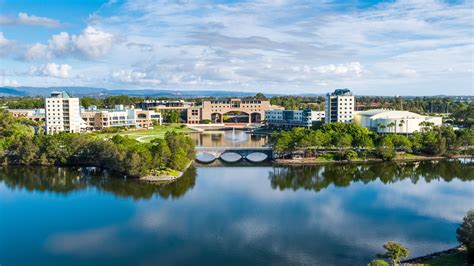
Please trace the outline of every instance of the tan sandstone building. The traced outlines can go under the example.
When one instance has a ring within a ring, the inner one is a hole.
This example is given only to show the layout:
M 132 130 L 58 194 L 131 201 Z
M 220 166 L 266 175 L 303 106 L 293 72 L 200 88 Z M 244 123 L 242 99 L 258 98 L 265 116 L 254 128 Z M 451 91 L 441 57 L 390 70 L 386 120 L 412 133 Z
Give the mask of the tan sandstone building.
M 195 106 L 187 108 L 187 124 L 196 124 L 205 122 L 210 123 L 261 123 L 265 118 L 265 111 L 270 110 L 283 110 L 284 108 L 280 106 L 271 105 L 269 100 L 245 99 L 232 98 L 226 99 L 209 100 L 203 101 L 201 106 Z

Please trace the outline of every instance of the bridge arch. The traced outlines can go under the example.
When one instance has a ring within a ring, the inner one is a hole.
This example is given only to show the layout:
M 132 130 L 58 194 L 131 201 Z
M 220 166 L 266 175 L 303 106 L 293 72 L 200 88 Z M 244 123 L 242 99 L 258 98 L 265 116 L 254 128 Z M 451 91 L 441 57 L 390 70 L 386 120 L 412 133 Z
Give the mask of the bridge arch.
M 250 119 L 250 115 L 247 113 L 242 111 L 232 110 L 231 111 L 225 112 L 223 115 L 223 122 L 226 123 L 249 123 Z
M 226 152 L 222 154 L 221 154 L 219 158 L 224 161 L 230 163 L 232 163 L 240 161 L 243 157 L 241 154 L 234 152 Z
M 245 157 L 248 161 L 258 163 L 258 162 L 262 162 L 268 159 L 269 158 L 268 154 L 260 152 L 252 152 Z

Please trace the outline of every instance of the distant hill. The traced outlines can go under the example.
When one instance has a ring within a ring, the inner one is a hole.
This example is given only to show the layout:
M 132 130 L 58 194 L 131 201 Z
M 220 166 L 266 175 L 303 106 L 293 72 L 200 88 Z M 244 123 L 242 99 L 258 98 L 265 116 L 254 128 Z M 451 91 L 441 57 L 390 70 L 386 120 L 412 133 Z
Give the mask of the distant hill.
M 257 93 L 251 92 L 241 92 L 223 91 L 205 90 L 201 91 L 169 90 L 155 90 L 151 89 L 135 90 L 120 89 L 114 90 L 90 87 L 17 87 L 13 88 L 9 87 L 0 87 L 0 95 L 5 96 L 42 96 L 40 97 L 48 96 L 53 91 L 65 91 L 75 96 L 82 97 L 88 96 L 91 97 L 102 97 L 114 95 L 144 96 L 159 97 L 174 97 L 178 98 L 203 97 L 242 97 L 253 96 Z

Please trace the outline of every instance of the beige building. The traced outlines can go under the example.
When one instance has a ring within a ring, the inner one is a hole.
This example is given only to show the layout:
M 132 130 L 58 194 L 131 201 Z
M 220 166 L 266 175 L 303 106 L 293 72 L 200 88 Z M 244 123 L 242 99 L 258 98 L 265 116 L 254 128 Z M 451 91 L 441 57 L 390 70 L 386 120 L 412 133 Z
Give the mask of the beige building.
M 45 99 L 46 129 L 46 133 L 49 134 L 60 132 L 78 133 L 84 130 L 86 126 L 80 115 L 80 111 L 79 98 L 74 98 L 65 92 L 52 92 L 50 97 Z
M 187 109 L 187 120 L 188 124 L 196 124 L 205 121 L 209 121 L 212 123 L 260 123 L 265 120 L 265 111 L 270 110 L 283 110 L 283 107 L 271 105 L 269 100 L 245 99 L 231 98 L 229 99 L 207 100 L 202 102 L 202 106 L 191 107 Z
M 20 118 L 24 118 L 29 120 L 32 121 L 39 122 L 40 124 L 44 124 L 46 120 L 45 109 L 7 109 L 8 112 L 12 114 L 12 116 Z

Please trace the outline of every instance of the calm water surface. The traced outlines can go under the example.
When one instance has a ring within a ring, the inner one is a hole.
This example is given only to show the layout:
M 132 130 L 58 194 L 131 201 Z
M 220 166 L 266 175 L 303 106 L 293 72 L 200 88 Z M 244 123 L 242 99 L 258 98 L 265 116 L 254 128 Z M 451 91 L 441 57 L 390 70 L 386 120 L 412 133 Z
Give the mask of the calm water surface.
M 232 264 L 249 265 L 286 264 L 325 265 L 364 265 L 380 252 L 383 242 L 394 240 L 407 245 L 414 256 L 456 246 L 455 230 L 467 210 L 474 207 L 474 164 L 456 161 L 399 164 L 391 163 L 293 167 L 251 166 L 198 167 L 190 169 L 178 182 L 166 185 L 154 185 L 115 178 L 103 172 L 93 172 L 86 169 L 5 167 L 0 169 L 0 265 L 132 265 L 227 265 Z
M 200 133 L 192 133 L 188 134 L 195 142 L 196 146 L 203 147 L 259 147 L 263 146 L 267 144 L 267 135 L 261 135 L 251 134 L 245 131 L 241 130 L 224 130 L 222 131 L 207 131 Z

